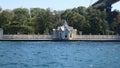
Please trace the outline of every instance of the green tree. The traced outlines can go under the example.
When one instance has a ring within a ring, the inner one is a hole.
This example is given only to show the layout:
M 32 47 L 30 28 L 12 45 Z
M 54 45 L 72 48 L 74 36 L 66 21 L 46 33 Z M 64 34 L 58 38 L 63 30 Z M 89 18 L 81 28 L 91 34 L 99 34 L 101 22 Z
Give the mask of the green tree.
M 14 13 L 9 10 L 3 10 L 0 15 L 0 28 L 6 28 L 3 26 L 8 25 L 11 23 L 12 23 L 13 17 L 14 17 Z
M 2 9 L 0 6 L 0 11 L 1 13 Z
M 91 26 L 90 30 L 91 29 L 90 33 L 91 32 L 93 34 L 107 34 L 108 32 L 107 33 L 108 29 L 108 22 L 106 20 L 107 17 L 106 12 L 97 10 L 95 9 L 90 8 L 89 10 L 88 8 L 88 18 L 86 19 L 88 19 Z
M 49 8 L 45 10 L 44 9 L 36 8 L 35 9 L 31 9 L 31 13 L 33 21 L 32 21 L 34 25 L 35 29 L 35 33 L 37 34 L 40 33 L 38 34 L 42 34 L 46 33 L 46 31 L 49 31 L 47 33 L 51 33 L 53 28 L 54 21 L 55 19 L 53 18 L 55 18 L 53 14 L 53 12 L 51 12 Z M 49 29 L 50 30 L 48 30 L 48 29 Z
M 23 25 L 27 24 L 28 22 L 29 24 L 29 17 L 30 19 L 29 10 L 25 8 L 17 8 L 13 10 L 14 14 L 14 19 L 12 20 L 16 23 L 19 23 Z
M 5 34 L 51 34 L 53 28 L 57 28 L 58 26 L 63 25 L 64 21 L 62 20 L 67 20 L 68 24 L 74 28 L 78 30 L 78 34 L 80 30 L 84 34 L 108 34 L 109 32 L 112 33 L 119 33 L 120 35 L 120 26 L 119 22 L 120 16 L 120 12 L 118 11 L 113 11 L 110 15 L 107 13 L 106 12 L 97 10 L 90 7 L 91 8 L 86 8 L 81 6 L 76 8 L 70 9 L 69 9 L 62 11 L 51 11 L 50 8 L 45 9 L 39 8 L 31 8 L 30 11 L 26 8 L 17 8 L 13 10 L 2 10 L 2 8 L 0 8 L 0 28 L 3 28 Z
M 86 13 L 87 15 L 86 9 L 84 8 L 85 11 L 81 12 L 83 11 L 78 9 L 82 9 L 84 7 L 78 7 L 80 8 L 75 8 L 72 10 L 69 9 L 64 12 L 64 13 L 60 15 L 62 15 L 62 19 L 63 19 L 67 20 L 69 25 L 74 27 L 74 28 L 78 30 L 78 32 L 81 31 L 84 33 L 82 34 L 89 34 L 89 30 L 90 26 L 86 18 Z
M 8 25 L 4 26 L 7 28 L 4 28 L 4 33 L 7 34 L 34 34 L 34 30 L 29 26 L 23 25 L 15 25 L 11 24 L 13 25 Z
M 116 34 L 120 34 L 120 11 L 117 16 L 115 17 L 117 18 L 114 18 L 113 26 Z
M 29 10 L 25 8 L 17 8 L 12 11 L 14 14 L 13 21 L 10 25 L 6 26 L 8 28 L 6 29 L 4 30 L 6 30 L 5 33 L 10 34 L 34 34 L 34 31 L 32 25 L 30 25 L 30 17 Z M 10 30 L 8 31 L 7 29 L 8 29 Z
M 63 25 L 64 20 L 62 20 L 61 15 L 61 14 L 65 12 L 63 11 L 55 11 L 54 9 L 53 13 L 54 17 L 53 15 L 54 19 L 54 21 L 53 28 L 57 28 L 59 26 Z

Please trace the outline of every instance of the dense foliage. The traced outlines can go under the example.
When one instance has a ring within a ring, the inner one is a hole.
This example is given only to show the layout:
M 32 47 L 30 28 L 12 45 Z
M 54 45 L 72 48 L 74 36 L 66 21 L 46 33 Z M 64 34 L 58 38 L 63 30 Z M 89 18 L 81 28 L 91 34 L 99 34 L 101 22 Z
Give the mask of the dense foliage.
M 81 31 L 84 34 L 117 34 L 119 33 L 120 35 L 120 12 L 118 11 L 114 11 L 110 13 L 106 13 L 105 11 L 101 11 L 96 9 L 91 8 L 79 7 L 78 8 L 68 9 L 64 11 L 52 11 L 48 8 L 49 9 L 33 8 L 29 9 L 25 8 L 18 8 L 11 10 L 2 10 L 2 8 L 0 8 L 0 28 L 3 28 L 4 32 L 4 34 L 52 34 L 52 30 L 53 28 L 57 28 L 58 26 L 62 25 L 64 21 L 62 20 L 67 20 L 68 24 L 78 30 L 78 35 Z

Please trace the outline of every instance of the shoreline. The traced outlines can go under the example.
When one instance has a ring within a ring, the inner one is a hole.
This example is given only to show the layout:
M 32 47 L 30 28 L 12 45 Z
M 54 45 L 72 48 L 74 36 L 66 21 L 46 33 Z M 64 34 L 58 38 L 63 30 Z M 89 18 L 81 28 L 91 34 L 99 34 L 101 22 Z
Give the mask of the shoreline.
M 68 41 L 66 42 L 71 41 L 69 42 L 76 41 L 87 41 L 100 42 L 120 42 L 120 36 L 118 35 L 76 35 L 76 37 L 70 40 L 64 40 L 54 39 L 52 35 L 3 35 L 1 39 L 0 40 L 1 41 L 62 41 L 60 42 Z
M 0 40 L 1 41 L 8 41 L 15 42 L 13 41 L 22 42 L 20 41 L 31 42 L 31 41 L 34 42 L 45 42 L 43 41 L 48 42 L 46 41 L 55 42 L 120 42 L 120 40 Z

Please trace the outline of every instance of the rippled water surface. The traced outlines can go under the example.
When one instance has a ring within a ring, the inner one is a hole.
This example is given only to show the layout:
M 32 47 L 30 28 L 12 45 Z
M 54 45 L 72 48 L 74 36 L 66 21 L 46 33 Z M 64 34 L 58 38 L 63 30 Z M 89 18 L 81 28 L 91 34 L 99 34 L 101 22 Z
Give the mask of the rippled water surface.
M 15 42 L 5 41 L 1 41 L 0 44 L 0 68 L 120 68 L 120 42 L 52 42 L 48 41 L 40 42 L 35 42 L 30 41 L 30 42 L 19 41 Z

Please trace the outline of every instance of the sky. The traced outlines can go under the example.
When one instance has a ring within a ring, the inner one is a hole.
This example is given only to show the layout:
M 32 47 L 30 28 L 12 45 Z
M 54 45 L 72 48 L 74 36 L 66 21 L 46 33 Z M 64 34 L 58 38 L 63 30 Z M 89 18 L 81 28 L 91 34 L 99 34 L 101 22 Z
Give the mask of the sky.
M 63 10 L 72 8 L 80 6 L 83 6 L 88 7 L 92 4 L 98 0 L 1 0 L 0 5 L 0 6 L 3 10 L 6 9 L 12 9 L 10 10 L 17 8 L 37 8 L 35 7 L 39 8 L 37 7 L 42 8 L 46 8 L 44 9 L 49 8 L 52 10 Z M 119 7 L 120 3 L 120 2 L 117 3 L 113 5 L 113 11 L 115 9 L 120 10 L 120 5 Z

